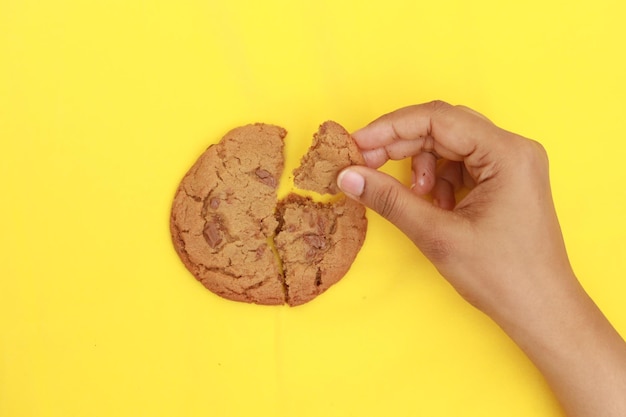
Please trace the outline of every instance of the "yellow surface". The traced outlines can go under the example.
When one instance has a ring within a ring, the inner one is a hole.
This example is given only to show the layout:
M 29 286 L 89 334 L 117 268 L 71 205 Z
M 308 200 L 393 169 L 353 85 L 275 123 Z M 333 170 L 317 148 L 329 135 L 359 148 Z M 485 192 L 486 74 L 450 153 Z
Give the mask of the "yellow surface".
M 622 334 L 626 334 L 626 174 L 623 159 L 626 149 L 626 64 L 624 52 L 626 5 L 623 1 L 564 2 L 532 1 L 277 1 L 0 0 L 0 417 L 89 416 L 558 416 L 562 414 L 539 374 L 494 324 L 462 301 L 404 236 L 372 212 L 366 244 L 346 278 L 312 303 L 296 308 L 255 306 L 226 301 L 208 292 L 191 277 L 175 254 L 167 231 L 170 203 L 179 180 L 201 152 L 235 126 L 259 120 L 288 128 L 288 169 L 294 167 L 320 122 L 332 118 L 352 130 L 395 108 L 437 98 L 474 107 L 504 127 L 539 140 L 549 150 L 555 199 L 572 261 L 584 285 Z M 406 164 L 397 163 L 386 169 L 406 180 Z

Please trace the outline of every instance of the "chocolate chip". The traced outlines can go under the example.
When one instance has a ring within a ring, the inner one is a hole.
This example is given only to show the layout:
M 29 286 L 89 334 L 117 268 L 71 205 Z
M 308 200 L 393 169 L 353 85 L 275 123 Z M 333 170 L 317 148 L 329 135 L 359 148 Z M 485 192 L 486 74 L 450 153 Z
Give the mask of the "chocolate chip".
M 306 253 L 305 258 L 307 261 L 311 261 L 315 259 L 316 255 L 318 255 L 318 251 L 317 250 L 313 248 L 309 248 Z
M 255 172 L 256 176 L 260 179 L 260 181 L 269 186 L 273 188 L 277 187 L 276 186 L 276 182 L 275 178 L 271 175 L 271 173 L 266 170 L 258 168 Z
M 303 236 L 304 241 L 309 245 L 314 248 L 320 250 L 322 250 L 326 248 L 326 239 L 323 237 L 318 235 L 312 234 L 308 234 Z
M 212 209 L 216 209 L 219 207 L 220 203 L 220 199 L 216 197 L 212 197 L 209 202 L 210 206 Z
M 316 287 L 320 287 L 322 284 L 322 272 L 319 268 L 316 273 L 315 281 L 315 285 Z
M 217 247 L 222 241 L 222 234 L 219 227 L 216 223 L 212 222 L 208 222 L 205 226 L 203 233 L 205 239 L 211 248 Z
M 316 222 L 316 218 L 315 214 L 311 213 L 309 216 L 308 220 L 308 224 L 311 228 L 315 226 Z
M 317 221 L 318 232 L 320 233 L 324 233 L 326 228 L 327 222 L 327 221 L 324 217 L 320 216 Z

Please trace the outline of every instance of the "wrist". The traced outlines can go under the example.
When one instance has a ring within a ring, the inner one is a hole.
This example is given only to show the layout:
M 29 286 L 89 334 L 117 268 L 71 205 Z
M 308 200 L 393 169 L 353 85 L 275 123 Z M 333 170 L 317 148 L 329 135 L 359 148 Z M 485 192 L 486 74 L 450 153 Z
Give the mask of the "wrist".
M 532 300 L 493 318 L 524 352 L 544 376 L 557 397 L 563 405 L 568 416 L 591 416 L 602 415 L 597 404 L 615 404 L 615 416 L 622 416 L 626 409 L 626 402 L 623 398 L 623 392 L 626 392 L 626 345 L 622 339 L 572 274 L 571 277 L 564 277 L 551 282 L 562 282 L 557 291 L 545 291 L 535 294 Z

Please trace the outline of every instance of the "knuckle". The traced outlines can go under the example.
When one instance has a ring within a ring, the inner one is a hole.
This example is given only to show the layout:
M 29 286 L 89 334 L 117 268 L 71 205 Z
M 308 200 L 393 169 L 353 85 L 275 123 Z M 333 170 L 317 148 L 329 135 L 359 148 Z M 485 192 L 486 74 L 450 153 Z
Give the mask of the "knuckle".
M 520 143 L 517 154 L 519 161 L 524 163 L 529 169 L 547 168 L 548 164 L 548 155 L 546 150 L 543 145 L 536 141 L 528 139 L 523 139 Z
M 448 109 L 452 107 L 452 105 L 442 100 L 432 100 L 434 101 L 430 101 L 427 105 L 431 107 L 434 112 L 443 111 Z
M 532 140 L 531 142 L 534 146 L 536 155 L 537 155 L 537 158 L 544 162 L 548 163 L 548 154 L 544 146 L 540 143 L 536 141 Z
M 464 105 L 455 105 L 454 107 L 463 111 L 470 114 L 480 118 L 490 123 L 490 124 L 494 124 L 491 120 L 481 113 L 471 108 Z

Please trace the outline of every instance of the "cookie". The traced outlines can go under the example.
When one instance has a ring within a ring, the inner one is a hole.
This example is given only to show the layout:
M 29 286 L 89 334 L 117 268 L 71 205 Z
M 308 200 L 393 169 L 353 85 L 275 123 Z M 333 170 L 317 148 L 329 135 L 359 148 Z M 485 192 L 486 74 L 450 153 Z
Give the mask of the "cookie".
M 332 121 L 326 121 L 320 126 L 318 131 L 314 136 L 312 144 L 308 151 L 303 157 L 298 168 L 294 169 L 294 183 L 299 189 L 315 191 L 320 194 L 335 194 L 339 192 L 336 182 L 336 178 L 341 170 L 351 165 L 365 165 L 364 160 L 356 144 L 349 133 L 340 125 Z
M 323 203 L 315 202 L 310 198 L 291 193 L 278 204 L 278 213 L 281 223 L 275 238 L 275 245 L 282 262 L 285 281 L 287 303 L 292 306 L 299 305 L 311 300 L 340 280 L 348 271 L 363 243 L 367 226 L 364 206 L 346 197 L 332 203 Z
M 184 177 L 175 195 L 171 215 L 170 227 L 175 249 L 185 265 L 201 283 L 213 292 L 228 299 L 263 304 L 283 304 L 285 299 L 282 271 L 269 242 L 275 233 L 278 223 L 274 215 L 277 197 L 277 185 L 284 166 L 283 151 L 285 130 L 274 125 L 255 124 L 234 129 L 225 135 L 221 142 L 208 148 L 200 157 Z
M 188 270 L 209 290 L 229 300 L 271 305 L 287 303 L 293 306 L 309 301 L 326 290 L 346 274 L 363 244 L 367 227 L 364 206 L 343 196 L 330 203 L 317 203 L 310 198 L 291 194 L 281 201 L 277 201 L 277 187 L 284 165 L 283 149 L 286 131 L 277 125 L 255 124 L 232 129 L 219 143 L 208 148 L 195 163 L 182 180 L 175 195 L 170 220 L 170 229 L 175 249 Z M 320 180 L 312 172 L 301 185 L 304 189 L 314 182 L 331 192 L 328 166 L 343 167 L 353 163 L 345 149 L 353 139 L 335 122 L 325 122 L 316 136 L 320 138 L 303 159 L 320 171 Z M 320 163 L 318 158 L 330 157 L 330 165 Z M 342 147 L 333 154 L 332 146 Z

